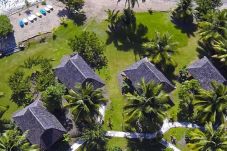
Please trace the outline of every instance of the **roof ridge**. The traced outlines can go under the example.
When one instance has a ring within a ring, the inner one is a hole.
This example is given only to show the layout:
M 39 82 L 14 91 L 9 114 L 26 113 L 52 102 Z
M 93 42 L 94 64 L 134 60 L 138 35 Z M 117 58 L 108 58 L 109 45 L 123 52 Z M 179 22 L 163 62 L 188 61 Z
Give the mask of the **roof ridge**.
M 150 70 L 153 74 L 155 74 L 158 79 L 161 81 L 163 81 L 159 78 L 160 77 L 156 75 L 156 73 L 154 73 L 152 69 L 146 64 L 145 64 Z M 155 66 L 155 65 L 152 64 L 153 63 L 147 62 L 149 63 L 152 65 L 153 65 L 154 69 L 155 68 L 160 72 Z
M 36 107 L 32 107 L 28 108 L 28 109 L 36 119 L 40 125 L 44 128 L 46 128 L 44 126 L 39 119 L 33 112 L 31 109 L 32 108 L 36 108 L 37 106 Z
M 220 72 L 213 64 L 209 59 L 208 62 L 212 67 L 213 67 L 217 74 L 219 74 L 219 76 L 220 76 L 226 81 L 225 77 L 220 73 Z M 205 63 L 203 66 L 206 65 Z
M 87 78 L 86 74 L 85 76 L 84 74 L 74 62 L 71 57 L 70 60 L 76 68 L 77 68 L 84 78 Z

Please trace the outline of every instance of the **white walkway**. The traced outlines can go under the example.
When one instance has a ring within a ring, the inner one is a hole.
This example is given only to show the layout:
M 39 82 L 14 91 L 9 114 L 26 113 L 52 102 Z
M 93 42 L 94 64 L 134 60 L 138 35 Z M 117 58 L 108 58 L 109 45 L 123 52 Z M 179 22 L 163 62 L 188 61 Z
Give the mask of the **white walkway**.
M 125 138 L 134 139 L 138 138 L 151 139 L 155 138 L 158 132 L 150 133 L 133 133 L 129 132 L 115 131 L 107 131 L 106 136 L 111 137 L 116 137 Z M 164 134 L 166 132 L 170 129 L 173 128 L 181 127 L 186 128 L 203 128 L 199 126 L 198 125 L 186 122 L 170 122 L 166 119 L 165 119 L 162 127 L 160 131 L 160 132 Z M 175 151 L 181 151 L 172 144 L 163 139 L 162 140 L 161 142 L 164 146 L 172 148 Z M 79 141 L 77 142 L 71 146 L 71 151 L 74 151 L 78 149 L 83 143 L 82 141 Z

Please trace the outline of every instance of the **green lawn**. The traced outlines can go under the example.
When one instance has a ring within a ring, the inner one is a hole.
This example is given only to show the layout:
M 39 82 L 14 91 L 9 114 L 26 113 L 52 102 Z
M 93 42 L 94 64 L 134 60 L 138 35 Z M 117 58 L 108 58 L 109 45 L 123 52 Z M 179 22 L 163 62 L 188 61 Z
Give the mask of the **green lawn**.
M 142 142 L 137 139 L 133 139 L 119 138 L 112 138 L 108 141 L 107 145 L 109 150 L 110 149 L 111 149 L 117 146 L 118 148 L 119 146 L 122 150 L 131 151 L 160 151 L 165 147 L 161 144 L 158 144 L 154 143 L 149 140 L 145 140 Z
M 75 26 L 71 21 L 68 25 L 68 27 L 61 27 L 56 31 L 57 39 L 55 40 L 49 39 L 47 42 L 39 44 L 36 43 L 31 45 L 27 50 L 11 55 L 11 56 L 0 59 L 0 71 L 1 75 L 0 84 L 0 92 L 4 92 L 5 96 L 2 98 L 0 98 L 0 105 L 9 105 L 10 108 L 3 117 L 9 119 L 14 111 L 15 112 L 18 108 L 15 104 L 10 101 L 10 97 L 11 93 L 7 83 L 8 78 L 22 63 L 23 65 L 24 60 L 30 56 L 43 56 L 54 59 L 53 64 L 55 66 L 60 63 L 60 59 L 61 59 L 63 55 L 72 53 L 68 45 L 68 39 L 72 38 L 76 34 L 80 34 L 83 30 L 94 31 L 104 43 L 107 41 L 108 35 L 106 34 L 107 24 L 106 22 L 101 22 L 90 21 L 86 25 L 79 27 Z M 108 93 L 109 98 L 111 102 L 108 107 L 106 112 L 104 128 L 108 130 L 107 124 L 107 120 L 111 118 L 113 125 L 113 130 L 124 130 L 123 107 L 125 103 L 125 98 L 121 94 L 118 78 L 119 73 L 132 63 L 133 63 L 140 58 L 134 55 L 133 50 L 123 51 L 118 51 L 114 44 L 110 44 L 106 46 L 106 54 L 108 61 L 108 67 L 97 72 L 106 83 L 106 89 Z M 176 54 L 173 59 L 178 63 L 178 67 L 176 69 L 176 73 L 181 68 L 197 58 L 197 54 L 196 49 L 198 37 L 193 37 L 189 38 L 186 34 L 182 33 L 180 29 L 175 28 L 175 25 L 170 21 L 170 17 L 168 13 L 162 13 L 158 12 L 151 15 L 147 13 L 140 13 L 136 14 L 137 20 L 137 24 L 143 23 L 142 24 L 148 27 L 147 37 L 152 37 L 156 31 L 164 32 L 168 32 L 173 35 L 173 39 L 174 39 L 179 43 L 179 47 Z M 173 93 L 174 100 L 176 104 L 169 112 L 168 116 L 176 116 L 178 104 L 177 93 L 177 89 Z M 121 146 L 125 146 L 127 140 L 114 138 L 109 141 L 109 145 L 112 146 L 112 144 Z
M 185 140 L 184 142 L 186 132 L 190 129 L 187 128 L 173 128 L 171 129 L 164 134 L 164 139 L 168 141 L 169 142 L 171 142 L 171 136 L 175 137 L 177 141 L 176 146 L 183 151 L 185 151 L 190 150 L 185 143 Z

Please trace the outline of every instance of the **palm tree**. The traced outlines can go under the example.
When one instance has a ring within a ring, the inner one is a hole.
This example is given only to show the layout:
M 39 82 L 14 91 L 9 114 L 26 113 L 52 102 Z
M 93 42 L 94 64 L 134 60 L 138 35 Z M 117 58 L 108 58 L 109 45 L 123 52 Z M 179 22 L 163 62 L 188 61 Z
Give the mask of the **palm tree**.
M 136 3 L 139 7 L 139 1 L 137 0 L 125 0 L 125 7 L 128 6 L 126 7 L 130 8 L 132 7 L 133 9 Z M 140 1 L 144 2 L 147 0 L 142 0 Z M 119 3 L 121 0 L 118 0 Z
M 180 0 L 180 2 L 179 2 L 177 7 L 176 8 L 172 13 L 173 18 L 177 20 L 177 21 L 181 21 L 185 23 L 192 23 L 193 21 L 193 13 L 192 4 L 192 0 Z
M 101 105 L 107 102 L 107 101 L 102 94 L 102 93 L 101 89 L 96 89 L 96 91 L 91 83 L 87 83 L 83 86 L 84 85 L 80 85 L 76 86 L 76 91 L 72 90 L 69 91 L 69 95 L 66 95 L 65 98 L 68 102 L 65 106 L 67 108 L 71 109 L 71 111 L 74 116 L 76 122 L 80 122 L 91 123 L 95 122 L 95 121 L 100 114 L 99 109 Z
M 203 89 L 200 90 L 198 95 L 195 95 L 194 106 L 195 104 L 195 109 L 197 113 L 197 117 L 199 121 L 203 124 L 204 124 L 208 121 L 215 125 L 216 124 L 221 124 L 225 122 L 225 119 L 227 114 L 226 110 L 227 106 L 227 86 L 226 86 L 223 84 L 218 84 L 217 82 L 213 81 L 211 83 L 213 90 L 208 91 Z
M 124 108 L 127 116 L 128 117 L 126 121 L 128 123 L 132 125 L 136 125 L 136 129 L 140 131 L 149 131 L 158 130 L 161 126 L 163 124 L 163 120 L 165 116 L 165 112 L 169 107 L 169 103 L 170 99 L 169 95 L 162 91 L 162 86 L 161 84 L 157 84 L 153 81 L 146 83 L 144 79 L 142 79 L 142 80 L 139 84 L 139 86 L 134 94 L 127 94 L 126 96 L 129 102 Z
M 211 41 L 214 39 L 217 39 L 221 37 L 225 37 L 227 24 L 227 11 L 225 10 L 221 11 L 212 11 L 207 15 L 207 19 L 201 22 L 199 22 L 200 32 L 201 38 L 202 40 L 210 42 Z
M 172 54 L 176 53 L 175 52 L 174 49 L 176 48 L 177 44 L 176 42 L 173 42 L 172 37 L 167 33 L 161 34 L 158 32 L 156 32 L 154 38 L 150 41 L 146 43 L 143 44 L 143 46 L 146 50 L 147 51 L 147 55 L 150 56 L 152 62 L 156 65 L 163 71 L 164 71 L 170 66 L 171 66 L 175 67 L 176 65 L 175 61 L 172 58 Z
M 215 50 L 214 54 L 215 53 L 212 57 L 218 59 L 218 60 L 226 65 L 227 65 L 227 40 L 223 38 L 220 40 L 214 40 L 213 44 L 212 42 L 213 49 Z
M 9 122 L 10 123 L 8 120 L 2 119 L 3 114 L 6 112 L 9 107 L 10 106 L 5 107 L 0 105 L 0 132 L 2 132 L 10 126 Z
M 80 136 L 80 140 L 84 141 L 84 143 L 82 147 L 83 150 L 86 146 L 86 149 L 90 151 L 90 150 L 93 151 L 104 151 L 105 149 L 105 147 L 107 139 L 105 136 L 106 132 L 103 130 L 101 125 L 97 124 L 91 127 L 93 128 L 89 129 L 88 129 L 83 132 L 81 138 Z
M 8 130 L 3 133 L 0 137 L 0 151 L 37 151 L 39 150 L 37 146 L 33 145 L 30 145 L 29 143 L 26 139 L 27 132 L 26 132 L 21 135 L 19 131 L 15 129 L 13 130 Z
M 213 129 L 212 123 L 210 122 L 205 125 L 205 131 L 203 131 L 196 129 L 192 131 L 189 132 L 189 146 L 192 150 L 203 151 L 226 151 L 227 149 L 227 133 L 225 129 L 224 125 L 220 125 L 217 129 L 218 130 Z

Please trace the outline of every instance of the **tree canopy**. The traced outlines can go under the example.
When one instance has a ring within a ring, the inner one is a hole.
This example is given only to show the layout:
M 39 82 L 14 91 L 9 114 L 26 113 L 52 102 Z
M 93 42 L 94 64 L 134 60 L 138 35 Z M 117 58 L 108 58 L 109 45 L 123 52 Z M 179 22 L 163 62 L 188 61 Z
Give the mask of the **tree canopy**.
M 62 96 L 64 95 L 65 91 L 65 90 L 64 86 L 60 84 L 55 84 L 57 85 L 52 85 L 47 88 L 42 94 L 42 100 L 44 103 L 46 107 L 49 111 L 53 113 L 54 112 L 61 109 L 62 105 Z
M 78 53 L 92 68 L 100 70 L 98 69 L 100 69 L 107 65 L 107 60 L 105 54 L 104 56 L 105 46 L 98 38 L 97 35 L 93 32 L 88 32 L 84 31 L 80 36 L 75 36 L 75 38 L 71 39 L 69 45 L 71 46 L 72 50 Z
M 139 85 L 136 92 L 132 94 L 127 94 L 126 96 L 128 100 L 128 102 L 124 108 L 127 116 L 126 122 L 130 124 L 130 126 L 135 128 L 137 131 L 141 132 L 154 131 L 159 130 L 163 122 L 165 115 L 165 111 L 170 107 L 169 103 L 170 99 L 169 95 L 162 91 L 162 86 L 161 84 L 157 84 L 153 81 L 146 83 L 143 79 L 139 84 Z
M 0 29 L 0 38 L 3 37 L 7 36 L 11 31 L 12 33 L 13 26 L 12 26 L 8 17 L 4 15 L 0 15 L 0 22 L 1 20 Z
M 102 94 L 102 93 L 101 89 L 96 89 L 96 91 L 91 83 L 86 83 L 84 86 L 80 85 L 78 85 L 75 87 L 76 91 L 72 90 L 70 90 L 68 95 L 65 95 L 65 99 L 66 99 L 68 103 L 65 106 L 65 107 L 70 109 L 74 117 L 75 122 L 80 123 L 80 122 L 85 123 L 91 123 L 89 124 L 96 122 L 98 116 L 101 116 L 99 110 L 100 106 L 105 103 L 107 102 L 107 101 Z
M 227 132 L 226 132 L 224 124 L 219 126 L 217 129 L 214 129 L 211 122 L 205 125 L 205 130 L 203 131 L 196 129 L 189 132 L 189 146 L 192 150 L 205 151 L 223 151 L 227 150 Z
M 0 137 L 0 151 L 37 151 L 39 150 L 37 146 L 33 145 L 32 145 L 28 142 L 26 138 L 27 132 L 21 134 L 19 130 L 13 129 L 12 130 L 8 130 L 3 133 Z

